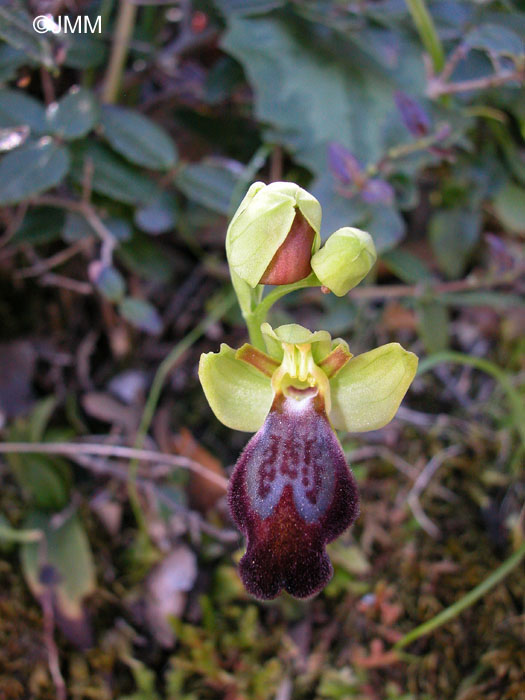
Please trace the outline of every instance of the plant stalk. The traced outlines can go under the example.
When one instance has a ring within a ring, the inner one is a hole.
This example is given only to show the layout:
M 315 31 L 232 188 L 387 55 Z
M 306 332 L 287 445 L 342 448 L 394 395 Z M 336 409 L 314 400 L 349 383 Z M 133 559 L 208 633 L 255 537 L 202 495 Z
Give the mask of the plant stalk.
M 425 0 L 406 0 L 406 4 L 409 10 L 422 42 L 432 61 L 434 72 L 438 73 L 443 70 L 445 63 L 445 57 L 443 48 L 435 27 L 434 23 L 426 5 Z
M 137 10 L 137 5 L 131 0 L 120 0 L 119 8 L 111 54 L 105 78 L 101 97 L 103 102 L 110 105 L 116 101 L 124 67 L 128 52 L 129 45 L 133 32 Z
M 505 578 L 521 561 L 525 556 L 525 541 L 518 550 L 512 555 L 482 582 L 459 600 L 428 621 L 410 631 L 394 645 L 394 649 L 398 650 L 402 649 L 417 639 L 431 632 L 440 626 L 451 620 L 473 604 L 492 588 Z

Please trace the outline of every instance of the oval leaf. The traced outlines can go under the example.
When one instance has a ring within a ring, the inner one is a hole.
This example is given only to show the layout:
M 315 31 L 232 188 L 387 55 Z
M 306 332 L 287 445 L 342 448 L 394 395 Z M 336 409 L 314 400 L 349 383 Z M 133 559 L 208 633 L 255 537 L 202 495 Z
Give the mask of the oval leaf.
M 108 300 L 115 303 L 121 300 L 125 294 L 126 284 L 121 274 L 113 267 L 107 266 L 103 266 L 96 260 L 92 265 L 97 266 L 101 265 L 100 269 L 95 269 L 93 282 L 98 291 Z
M 44 106 L 39 101 L 19 90 L 4 89 L 0 91 L 0 126 L 6 127 L 27 125 L 33 133 L 40 135 L 47 132 L 47 126 Z
M 43 138 L 39 142 L 30 144 L 7 154 L 0 163 L 0 205 L 14 204 L 54 187 L 61 181 L 68 171 L 70 159 L 67 147 L 54 143 L 50 138 Z
M 162 321 L 157 311 L 151 304 L 144 300 L 130 297 L 126 297 L 119 306 L 120 313 L 124 318 L 137 328 L 155 336 L 162 331 Z
M 96 589 L 95 568 L 89 543 L 84 528 L 76 515 L 68 519 L 58 528 L 51 523 L 51 516 L 35 511 L 27 518 L 24 529 L 43 531 L 47 547 L 43 548 L 37 543 L 26 543 L 21 548 L 20 555 L 24 576 L 33 595 L 38 599 L 51 589 L 58 623 L 62 630 L 70 640 L 80 646 L 88 644 L 91 636 L 90 627 L 83 606 L 83 599 Z
M 82 88 L 74 87 L 57 103 L 53 103 L 47 108 L 46 115 L 49 130 L 65 139 L 76 139 L 86 135 L 98 122 L 100 110 L 95 97 L 91 91 Z
M 130 161 L 154 170 L 167 170 L 175 165 L 177 158 L 176 148 L 170 136 L 160 127 L 152 121 L 137 112 L 120 107 L 110 106 L 104 106 L 102 114 L 102 122 L 105 137 L 112 147 Z
M 93 168 L 92 186 L 93 190 L 114 200 L 130 204 L 144 204 L 159 196 L 160 191 L 156 184 L 137 170 L 115 155 L 108 149 L 99 144 L 76 146 L 74 150 L 72 174 L 74 180 L 81 185 L 84 179 L 84 170 L 86 162 L 91 161 Z

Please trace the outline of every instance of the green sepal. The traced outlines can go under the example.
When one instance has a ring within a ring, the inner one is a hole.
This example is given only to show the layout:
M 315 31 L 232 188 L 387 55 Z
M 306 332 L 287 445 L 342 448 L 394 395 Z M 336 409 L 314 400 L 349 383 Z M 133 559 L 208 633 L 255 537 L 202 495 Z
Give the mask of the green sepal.
M 355 432 L 364 432 L 381 428 L 393 418 L 416 373 L 418 362 L 417 356 L 405 350 L 397 343 L 390 343 L 350 359 L 346 364 L 330 381 L 331 400 L 332 404 L 330 418 L 335 428 Z
M 339 229 L 329 237 L 324 246 L 313 255 L 311 262 L 312 268 L 322 285 L 326 287 L 337 296 L 343 296 L 359 283 L 369 272 L 376 260 L 376 251 L 371 235 L 357 228 L 345 227 Z
M 260 181 L 252 184 L 237 210 L 229 225 L 226 238 L 226 251 L 230 269 L 253 288 L 256 287 L 278 249 L 284 242 L 291 228 L 297 209 L 301 212 L 316 233 L 312 249 L 312 254 L 319 248 L 320 240 L 321 207 L 318 201 L 306 191 L 293 183 L 277 182 L 266 185 Z
M 246 362 L 236 358 L 236 351 L 225 344 L 221 344 L 220 352 L 201 354 L 199 366 L 199 376 L 206 398 L 217 419 L 232 429 L 249 432 L 256 432 L 263 424 L 266 417 L 270 410 L 273 399 L 273 393 L 270 379 Z

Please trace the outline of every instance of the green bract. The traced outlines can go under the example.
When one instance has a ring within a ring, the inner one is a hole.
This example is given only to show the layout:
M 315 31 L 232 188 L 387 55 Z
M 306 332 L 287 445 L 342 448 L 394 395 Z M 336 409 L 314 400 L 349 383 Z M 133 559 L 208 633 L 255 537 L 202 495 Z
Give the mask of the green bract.
M 258 285 L 274 256 L 289 234 L 298 210 L 316 233 L 309 254 L 313 253 L 319 248 L 320 242 L 321 207 L 318 201 L 309 193 L 294 183 L 278 182 L 266 185 L 260 181 L 252 184 L 237 210 L 228 228 L 226 239 L 226 251 L 230 270 L 253 288 Z
M 320 282 L 337 296 L 342 296 L 350 291 L 354 287 L 368 274 L 376 259 L 376 250 L 370 234 L 357 228 L 345 227 L 339 229 L 330 236 L 322 248 L 315 253 L 311 260 L 311 266 Z
M 353 358 L 345 342 L 339 339 L 333 340 L 327 331 L 311 332 L 296 323 L 273 329 L 266 322 L 262 327 L 267 353 L 247 344 L 236 351 L 223 343 L 220 353 L 202 354 L 199 367 L 199 376 L 207 399 L 217 418 L 230 428 L 254 433 L 262 426 L 276 394 L 291 386 L 303 389 L 307 386 L 315 387 L 323 396 L 327 412 L 335 428 L 349 431 L 360 432 L 381 428 L 391 420 L 415 375 L 418 362 L 416 355 L 405 350 L 397 343 L 390 343 Z

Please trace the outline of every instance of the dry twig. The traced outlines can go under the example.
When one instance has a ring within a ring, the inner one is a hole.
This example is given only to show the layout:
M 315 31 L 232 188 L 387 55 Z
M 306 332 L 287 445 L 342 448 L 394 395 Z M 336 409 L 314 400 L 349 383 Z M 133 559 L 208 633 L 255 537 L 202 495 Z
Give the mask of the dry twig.
M 407 497 L 407 501 L 416 519 L 420 525 L 428 534 L 434 538 L 438 538 L 441 534 L 439 529 L 430 519 L 425 513 L 421 505 L 420 500 L 421 495 L 440 466 L 451 456 L 455 456 L 461 452 L 462 448 L 457 445 L 453 445 L 436 454 L 426 465 L 417 478 Z
M 152 450 L 145 450 L 113 445 L 81 443 L 51 443 L 7 442 L 0 445 L 0 453 L 38 453 L 62 455 L 72 459 L 77 455 L 86 455 L 101 456 L 151 462 L 162 463 L 172 466 L 189 470 L 213 482 L 226 490 L 228 483 L 227 479 L 214 472 L 198 462 L 182 456 L 174 455 L 168 455 Z

